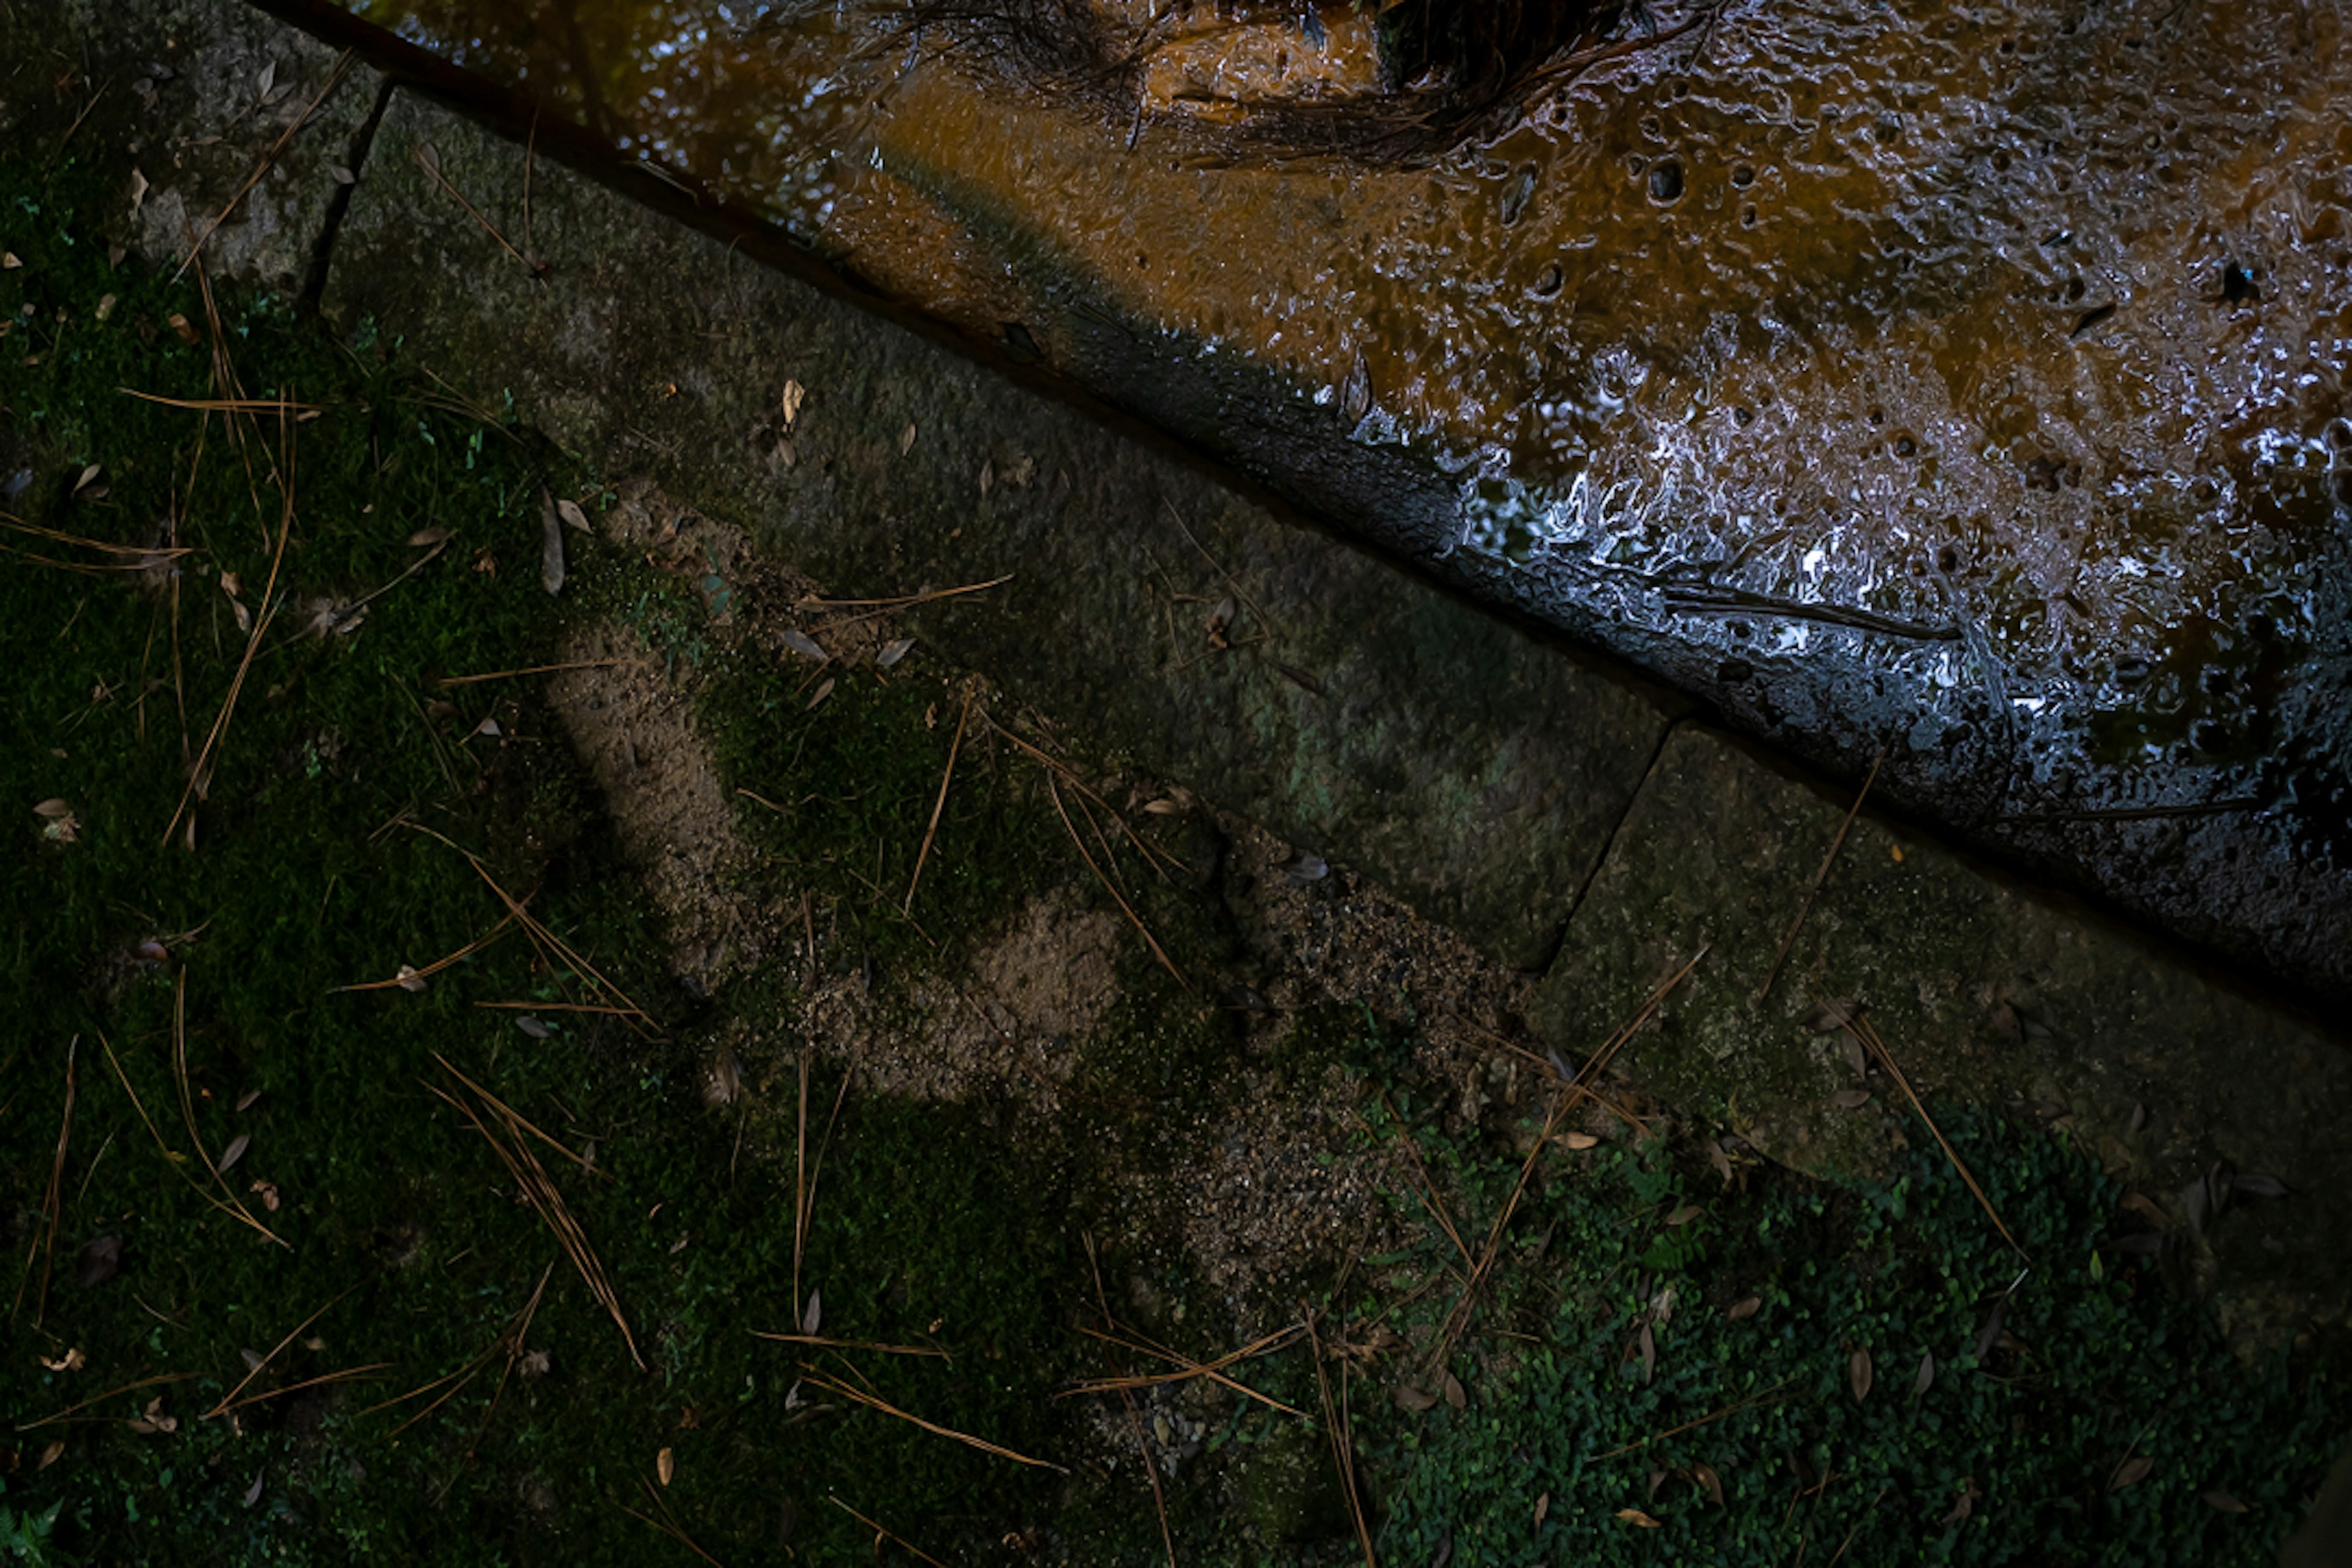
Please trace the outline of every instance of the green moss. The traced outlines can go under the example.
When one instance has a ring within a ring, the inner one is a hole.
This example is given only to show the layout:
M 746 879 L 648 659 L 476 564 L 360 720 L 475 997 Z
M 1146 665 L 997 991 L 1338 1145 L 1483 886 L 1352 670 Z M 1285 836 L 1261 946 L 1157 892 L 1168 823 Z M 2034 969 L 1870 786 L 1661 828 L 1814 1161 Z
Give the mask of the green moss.
M 2335 1448 L 2351 1434 L 2327 1372 L 2277 1358 L 2250 1371 L 2235 1363 L 2207 1313 L 2168 1292 L 2155 1265 L 2114 1247 L 2116 1194 L 2092 1163 L 2058 1139 L 1955 1110 L 1943 1122 L 2033 1262 L 2020 1263 L 1939 1152 L 1912 1151 L 1890 1181 L 1852 1189 L 1763 1175 L 1739 1193 L 1648 1150 L 1603 1146 L 1524 1199 L 1513 1233 L 1543 1241 L 1543 1300 L 1505 1288 L 1488 1311 L 1532 1347 L 1470 1383 L 1467 1409 L 1391 1419 L 1368 1444 L 1391 1480 L 1386 1550 L 1414 1561 L 1450 1541 L 1456 1563 L 1651 1561 L 1662 1551 L 1728 1563 L 1786 1561 L 1802 1540 L 1861 1562 L 2070 1560 L 2190 1563 L 2268 1562 Z M 1485 1178 L 1454 1184 L 1470 1220 L 1483 1226 L 1502 1163 Z M 2134 1455 L 2155 1461 L 2140 1479 L 2114 1484 Z M 1871 1368 L 1867 1396 L 1855 1395 L 1855 1355 Z M 2238 1500 L 2243 1514 L 2214 1506 L 2208 1492 Z M 1759 1306 L 1735 1321 L 1728 1311 L 1745 1297 Z
M 790 1081 L 738 1121 L 702 1106 L 698 1063 L 709 1042 L 564 1008 L 614 997 L 511 928 L 412 992 L 383 984 L 499 931 L 494 879 L 622 993 L 668 1015 L 661 935 L 557 726 L 528 681 L 439 682 L 546 661 L 565 617 L 640 606 L 652 645 L 698 658 L 701 606 L 575 539 L 578 593 L 559 603 L 538 585 L 540 486 L 575 493 L 582 476 L 531 437 L 453 410 L 398 359 L 342 348 L 270 302 L 223 289 L 219 303 L 246 393 L 298 396 L 317 416 L 242 431 L 120 393 L 211 396 L 211 362 L 168 324 L 205 317 L 195 288 L 107 261 L 77 216 L 100 198 L 87 180 L 0 163 L 0 210 L 41 217 L 7 234 L 25 266 L 0 275 L 0 474 L 31 473 L 8 511 L 35 526 L 145 550 L 172 515 L 190 552 L 150 588 L 29 560 L 105 563 L 107 552 L 9 531 L 0 568 L 0 655 L 10 668 L 0 761 L 0 973 L 14 1000 L 5 1059 L 6 1239 L 26 1274 L 0 1403 L 25 1420 L 95 1402 L 9 1442 L 0 1507 L 50 1523 L 43 1544 L 65 1561 L 644 1562 L 688 1552 L 619 1511 L 671 1512 L 703 1546 L 744 1559 L 776 1550 L 790 1497 L 794 1550 L 823 1559 L 870 1540 L 831 1493 L 946 1553 L 993 1542 L 1048 1512 L 1057 1481 L 800 1386 L 799 1353 L 751 1333 L 793 1326 Z M 960 1111 L 850 1099 L 830 1146 L 802 1268 L 837 1333 L 950 1349 L 953 1356 L 824 1363 L 926 1418 L 1031 1452 L 1062 1450 L 1071 1408 L 1044 1397 L 1076 1355 L 1067 1176 Z M 807 742 L 825 771 L 790 774 L 827 805 L 800 852 L 853 889 L 873 837 L 913 853 L 916 782 L 944 760 L 894 752 L 944 683 L 848 679 Z M 597 1165 L 591 1176 L 541 1151 L 631 1322 L 644 1372 L 478 1130 L 440 1098 L 439 1056 Z M 942 828 L 920 911 L 945 924 L 1005 893 L 972 868 L 1024 787 L 976 765 Z M 223 572 L 250 615 L 278 607 L 212 760 L 193 852 L 166 826 L 246 647 Z M 54 1275 L 43 1290 L 47 1181 L 70 1081 L 74 1101 Z M 510 1376 L 499 1342 L 545 1279 L 524 1346 L 550 1353 L 545 1376 Z M 349 635 L 298 636 L 310 601 L 376 595 Z M 121 1238 L 121 1277 L 79 1287 L 76 1248 L 99 1236 Z M 289 466 L 297 503 L 274 597 L 264 605 Z M 236 1421 L 200 1418 L 275 1348 Z M 193 1156 L 251 1139 L 221 1193 Z M 677 1471 L 657 1507 L 642 1488 L 667 1447 Z M 157 1397 L 176 1428 L 139 1435 L 126 1425 Z M 526 1003 L 546 1032 L 538 1039 L 484 1002 Z M 268 1242 L 221 1207 L 233 1195 L 287 1242 Z M 408 540 L 426 527 L 450 531 L 439 557 Z M 27 809 L 58 798 L 72 823 Z
M 717 671 L 701 704 L 729 786 L 750 792 L 764 805 L 743 817 L 748 834 L 778 882 L 806 890 L 846 922 L 865 957 L 877 963 L 948 963 L 990 934 L 1027 898 L 1061 883 L 1078 866 L 1034 765 L 973 721 L 956 742 L 965 694 L 961 676 L 919 657 L 889 672 L 857 668 L 835 674 L 829 693 L 811 705 L 815 681 L 782 681 L 771 668 L 732 664 Z M 942 807 L 940 793 L 952 751 L 957 770 Z
M 1205 869 L 1126 883 L 1194 991 L 1129 948 L 1118 1008 L 1085 1047 L 1064 1118 L 847 1096 L 824 1068 L 798 1105 L 793 975 L 772 969 L 687 1015 L 661 961 L 666 941 L 534 684 L 441 680 L 544 662 L 569 618 L 620 616 L 664 657 L 697 666 L 730 782 L 776 805 L 743 817 L 780 886 L 809 887 L 876 968 L 949 968 L 1039 890 L 1108 910 L 1024 754 L 969 731 L 911 919 L 901 913 L 966 689 L 919 657 L 894 671 L 842 670 L 823 703 L 730 658 L 693 591 L 586 543 L 564 600 L 539 588 L 539 489 L 581 494 L 588 476 L 529 434 L 452 407 L 398 355 L 331 342 L 274 302 L 224 290 L 219 305 L 247 394 L 299 395 L 317 417 L 243 428 L 120 393 L 211 396 L 212 360 L 169 325 L 205 316 L 194 286 L 104 258 L 88 175 L 0 163 L 0 211 L 23 267 L 0 273 L 0 476 L 28 475 L 7 511 L 32 525 L 145 552 L 172 517 L 191 552 L 145 587 L 29 559 L 101 564 L 107 552 L 9 530 L 0 574 L 0 972 L 13 1011 L 0 1056 L 2 1234 L 22 1273 L 0 1405 L 36 1425 L 0 1447 L 0 1542 L 71 1562 L 687 1562 L 692 1552 L 629 1512 L 671 1521 L 722 1561 L 862 1559 L 873 1539 L 835 1498 L 948 1561 L 1010 1560 L 1008 1535 L 1089 1563 L 1156 1561 L 1160 1531 L 1134 1468 L 1063 1476 L 982 1453 L 823 1389 L 811 1368 L 936 1423 L 1046 1459 L 1102 1453 L 1066 1384 L 1105 1364 L 1088 1326 L 1097 1275 L 1142 1280 L 1140 1317 L 1196 1355 L 1219 1348 L 1229 1321 L 1145 1183 L 1240 1093 L 1232 1017 L 1217 991 L 1235 940 Z M 2064 1554 L 2093 1540 L 2137 1561 L 2255 1561 L 2287 1525 L 2303 1481 L 2345 1433 L 2326 1379 L 2279 1364 L 2249 1379 L 2147 1268 L 2104 1247 L 2115 1195 L 2063 1146 L 1981 1121 L 1955 1131 L 2037 1265 L 2023 1282 L 1948 1171 L 1915 1155 L 1892 1184 L 1846 1190 L 1763 1178 L 1731 1196 L 1685 1152 L 1611 1150 L 1544 1162 L 1519 1205 L 1457 1370 L 1468 1404 L 1409 1416 L 1382 1395 L 1418 1371 L 1391 1355 L 1350 1375 L 1386 1561 L 1601 1560 L 1666 1547 L 1735 1563 L 1853 1536 L 1852 1561 Z M 1321 1429 L 1202 1394 L 1215 1435 L 1163 1489 L 1186 1561 L 1324 1560 L 1349 1549 L 1315 1463 Z M 1321 1084 L 1335 1063 L 1380 1079 L 1362 1111 L 1378 1137 L 1412 1136 L 1465 1237 L 1484 1237 L 1519 1182 L 1515 1158 L 1438 1130 L 1444 1088 L 1413 1083 L 1409 1025 L 1336 1005 L 1299 1015 L 1274 1055 L 1279 1085 Z M 1307 1282 L 1329 1333 L 1433 1332 L 1457 1293 L 1460 1260 L 1412 1196 L 1398 1195 L 1406 1244 Z M 611 1282 L 644 1366 L 467 1118 L 440 1057 L 594 1164 L 593 1174 L 532 1143 Z M 245 652 L 236 604 L 274 621 L 211 761 L 193 849 L 168 827 Z M 828 1334 L 951 1353 L 906 1357 L 780 1344 L 816 1289 Z M 1316 1409 L 1314 1364 L 1295 1350 L 1251 1363 L 1253 1387 Z M 721 1110 L 702 1102 L 701 1063 L 744 1039 L 754 1091 Z M 822 1171 L 795 1276 L 795 1146 L 803 1111 Z M 373 595 L 349 635 L 298 636 L 310 603 Z M 484 871 L 577 954 L 545 951 L 510 927 Z M 77 1284 L 76 1249 L 105 1236 L 121 1242 L 119 1277 Z M 615 1005 L 586 966 L 651 1010 L 653 1026 L 573 1006 Z M 1989 1302 L 2005 1294 L 2011 1345 L 1972 1352 Z M 204 1415 L 247 1378 L 247 1352 L 270 1356 L 234 1421 Z M 46 1185 L 71 1101 L 54 1260 Z M 265 604 L 289 466 L 297 504 L 275 593 Z M 1669 1473 L 1705 1462 L 1724 1482 L 1723 1511 Z M 1871 1351 L 1878 1386 L 1857 1404 L 1844 1384 L 1853 1350 Z M 1648 1311 L 1658 1366 L 1644 1381 L 1623 1356 Z M 1790 1509 L 1789 1455 L 1833 1481 Z M 413 992 L 386 982 L 495 936 Z M 1967 1523 L 1937 1524 L 1970 1476 L 1984 1496 Z M 1647 1447 L 1609 1452 L 1730 1405 L 1734 1413 Z M 2130 1451 L 2158 1462 L 2130 1489 L 2105 1486 Z M 1906 1397 L 1922 1348 L 1942 1363 L 1927 1394 Z M 224 1193 L 202 1167 L 247 1137 Z M 2198 1499 L 2225 1489 L 2252 1511 L 2226 1516 Z M 233 1195 L 286 1246 L 223 1211 Z

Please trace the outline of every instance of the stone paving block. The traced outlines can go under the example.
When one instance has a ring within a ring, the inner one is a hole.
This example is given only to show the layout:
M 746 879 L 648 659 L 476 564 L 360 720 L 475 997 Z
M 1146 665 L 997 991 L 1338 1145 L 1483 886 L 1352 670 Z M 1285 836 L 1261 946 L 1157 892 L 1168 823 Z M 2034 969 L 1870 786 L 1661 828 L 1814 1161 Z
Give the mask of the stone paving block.
M 303 288 L 362 131 L 383 83 L 375 70 L 234 0 L 142 0 L 133 6 L 102 0 L 71 0 L 57 7 L 16 5 L 0 12 L 0 57 L 15 63 L 0 90 L 0 125 L 7 135 L 47 143 L 51 156 L 96 163 L 121 190 L 121 208 L 109 216 L 109 236 L 152 265 L 177 268 L 203 237 L 202 261 L 215 278 L 231 277 L 293 295 Z
M 2277 1176 L 2303 1196 L 2231 1212 L 2183 1257 L 2191 1273 L 2221 1286 L 2225 1310 L 2260 1333 L 2347 1321 L 2352 1288 L 2331 1195 L 2352 1183 L 2352 1056 L 2340 1035 L 2242 992 L 2109 920 L 2002 879 L 1924 834 L 1865 812 L 1853 823 L 1769 994 L 1758 993 L 1849 807 L 1716 730 L 1677 725 L 1579 909 L 1529 1021 L 1563 1052 L 1589 1052 L 1622 1027 L 1664 980 L 1705 949 L 1705 956 L 1617 1060 L 1668 1103 L 1725 1122 L 1774 1159 L 1826 1174 L 1875 1170 L 1899 1142 L 1927 1138 L 1892 1080 L 1854 1072 L 1841 1031 L 1813 1016 L 1822 999 L 1860 1006 L 1914 1088 L 1928 1101 L 2008 1105 L 2063 1123 L 2123 1179 L 2157 1196 L 2173 1195 L 2221 1163 Z M 1869 1102 L 1838 1110 L 1832 1096 L 1863 1089 Z
M 1355 866 L 1511 964 L 1539 969 L 1671 716 L 1654 696 L 1326 535 L 1285 522 L 1186 464 L 541 159 L 524 216 L 525 151 L 407 91 L 388 109 L 339 240 L 324 305 L 344 330 L 391 344 L 490 407 L 506 405 L 615 476 L 642 472 L 709 512 L 748 524 L 764 546 L 840 593 L 871 597 L 1012 576 L 1001 588 L 927 608 L 915 622 L 922 635 L 1060 721 L 1085 744 L 1117 751 L 1336 862 Z M 418 167 L 427 145 L 446 183 L 481 213 L 479 222 Z M 549 267 L 535 279 L 485 226 Z

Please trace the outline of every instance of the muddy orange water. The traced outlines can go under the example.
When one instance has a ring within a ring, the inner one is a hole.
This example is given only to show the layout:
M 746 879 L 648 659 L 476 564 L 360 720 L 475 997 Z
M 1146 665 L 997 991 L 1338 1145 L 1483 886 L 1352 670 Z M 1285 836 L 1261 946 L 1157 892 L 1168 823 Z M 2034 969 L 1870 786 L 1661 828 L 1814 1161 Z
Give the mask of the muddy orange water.
M 1156 56 L 1114 90 L 997 61 L 886 4 L 782 10 L 710 0 L 365 1 L 359 13 L 573 117 L 632 156 L 692 174 L 902 300 L 1051 363 L 1106 315 L 1170 363 L 1238 363 L 1263 374 L 1230 419 L 1322 420 L 1367 460 L 1408 457 L 1454 498 L 1446 535 L 1402 547 L 1709 696 L 1732 721 L 1853 766 L 1886 743 L 1893 791 L 2016 853 L 2073 866 L 2126 902 L 2287 972 L 2352 984 L 2341 931 L 2294 932 L 2351 911 L 2344 752 L 2352 690 L 2346 632 L 2352 446 L 2342 374 L 2352 338 L 2352 52 L 2337 9 L 2279 0 L 1726 2 L 1709 14 L 1654 8 L 1617 24 L 1613 50 L 1471 144 L 1413 161 L 1214 154 L 1219 124 L 1267 104 L 1378 95 L 1367 26 L 1345 7 L 1221 23 L 1213 5 L 1160 27 Z

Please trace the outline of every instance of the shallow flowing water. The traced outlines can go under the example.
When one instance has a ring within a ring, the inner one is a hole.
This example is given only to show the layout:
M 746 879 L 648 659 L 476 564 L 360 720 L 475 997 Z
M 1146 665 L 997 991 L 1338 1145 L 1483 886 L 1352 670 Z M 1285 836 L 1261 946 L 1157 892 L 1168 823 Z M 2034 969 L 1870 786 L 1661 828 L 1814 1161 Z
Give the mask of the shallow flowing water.
M 774 219 L 845 269 L 1022 357 L 1076 363 L 1086 321 L 1108 318 L 1171 361 L 1246 363 L 1366 453 L 1397 448 L 1455 488 L 1458 525 L 1422 552 L 1709 696 L 1756 731 L 1832 734 L 1850 765 L 1885 744 L 1893 787 L 2013 850 L 2137 862 L 2179 910 L 2213 901 L 2199 866 L 2254 857 L 2214 919 L 2249 928 L 2294 920 L 2295 876 L 2342 879 L 2352 865 L 2342 752 L 2352 447 L 2342 374 L 2352 338 L 2352 59 L 2337 12 L 2289 0 L 1763 4 L 1635 17 L 1605 54 L 1486 137 L 1432 159 L 1210 157 L 1220 126 L 1272 100 L 1376 89 L 1367 25 L 1348 11 L 1222 28 L 1206 7 L 1120 89 L 981 64 L 939 30 L 908 32 L 895 5 L 770 12 L 720 0 L 542 0 L 534 5 L 367 0 L 360 13 Z M 2086 847 L 2080 823 L 2124 835 Z

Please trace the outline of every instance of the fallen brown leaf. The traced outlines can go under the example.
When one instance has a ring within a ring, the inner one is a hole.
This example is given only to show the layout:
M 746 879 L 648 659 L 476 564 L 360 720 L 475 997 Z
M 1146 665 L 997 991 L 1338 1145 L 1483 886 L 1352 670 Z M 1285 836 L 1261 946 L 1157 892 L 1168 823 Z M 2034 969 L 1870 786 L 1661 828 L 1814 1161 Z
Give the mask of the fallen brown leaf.
M 675 1475 L 676 1462 L 673 1448 L 665 1447 L 659 1450 L 656 1459 L 656 1474 L 661 1484 L 665 1487 L 670 1486 Z
M 2153 1468 L 2153 1458 L 2147 1456 L 2134 1456 L 2123 1463 L 2116 1472 L 2109 1484 L 2110 1491 L 2118 1491 L 2136 1484 L 2146 1478 Z
M 1734 1181 L 1734 1171 L 1728 1155 L 1719 1140 L 1709 1140 L 1706 1146 L 1710 1163 L 1723 1182 L 1727 1185 Z
M 1661 1522 L 1639 1509 L 1626 1508 L 1616 1511 L 1615 1518 L 1640 1528 L 1653 1529 L 1661 1528 Z
M 1414 1413 L 1424 1412 L 1433 1407 L 1438 1402 L 1438 1396 L 1415 1384 L 1408 1383 L 1399 1385 L 1392 1395 L 1400 1408 Z
M 1726 1321 L 1738 1321 L 1753 1316 L 1759 1310 L 1762 1304 L 1760 1297 L 1751 1295 L 1734 1304 L 1726 1310 Z
M 2210 1507 L 2225 1513 L 2241 1514 L 2249 1511 L 2246 1505 L 2229 1493 L 2216 1489 L 2209 1489 L 2200 1493 L 2200 1499 Z
M 1858 1348 L 1853 1352 L 1849 1361 L 1849 1384 L 1856 1402 L 1864 1401 L 1871 1390 L 1874 1373 L 1872 1358 L 1866 1349 Z

